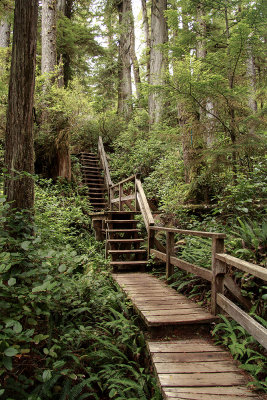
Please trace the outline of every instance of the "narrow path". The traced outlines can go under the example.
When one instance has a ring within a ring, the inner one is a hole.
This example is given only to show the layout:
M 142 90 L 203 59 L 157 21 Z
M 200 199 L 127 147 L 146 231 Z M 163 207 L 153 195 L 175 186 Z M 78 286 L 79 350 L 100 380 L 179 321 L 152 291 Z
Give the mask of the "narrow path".
M 114 280 L 132 302 L 135 309 L 142 319 L 148 330 L 159 333 L 161 328 L 179 327 L 181 331 L 189 332 L 188 338 L 179 340 L 148 340 L 147 345 L 164 399 L 169 400 L 190 400 L 237 400 L 266 399 L 266 396 L 259 396 L 246 387 L 249 380 L 247 374 L 240 369 L 229 353 L 219 346 L 215 345 L 207 335 L 203 339 L 196 335 L 196 325 L 210 324 L 217 318 L 208 312 L 155 277 L 145 273 L 121 273 L 112 275 Z

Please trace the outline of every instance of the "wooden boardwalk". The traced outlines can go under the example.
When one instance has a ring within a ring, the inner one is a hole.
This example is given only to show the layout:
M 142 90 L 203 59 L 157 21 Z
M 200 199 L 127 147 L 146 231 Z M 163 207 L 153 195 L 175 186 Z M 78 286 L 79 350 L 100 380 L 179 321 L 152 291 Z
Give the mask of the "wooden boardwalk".
M 148 341 L 147 344 L 164 399 L 169 400 L 245 400 L 267 399 L 265 395 L 257 395 L 247 388 L 248 377 L 238 366 L 229 353 L 219 346 L 213 344 L 209 337 L 202 338 L 192 335 L 192 339 L 180 340 Z M 173 289 L 156 278 L 145 273 L 122 273 L 113 274 L 113 278 L 131 301 L 134 307 L 146 325 L 150 329 L 171 326 L 185 327 L 194 324 L 206 324 L 214 321 L 214 316 L 209 313 L 184 296 L 179 294 Z
M 136 310 L 149 328 L 154 327 L 187 325 L 190 324 L 206 324 L 218 319 L 189 299 L 187 298 L 154 277 L 145 273 L 123 273 L 113 275 L 114 280 L 118 283 L 121 288 L 131 300 Z

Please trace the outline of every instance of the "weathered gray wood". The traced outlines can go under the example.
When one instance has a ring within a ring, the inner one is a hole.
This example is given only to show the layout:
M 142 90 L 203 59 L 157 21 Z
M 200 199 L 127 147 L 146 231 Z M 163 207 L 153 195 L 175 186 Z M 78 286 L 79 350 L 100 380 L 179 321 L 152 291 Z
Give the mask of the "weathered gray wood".
M 169 232 L 166 232 L 166 279 L 168 279 L 173 275 L 174 271 L 173 265 L 171 264 L 170 257 L 173 256 L 174 256 L 174 234 L 175 233 L 167 231 Z
M 240 370 L 233 362 L 229 361 L 212 361 L 208 362 L 193 362 L 177 363 L 175 362 L 171 363 L 167 362 L 163 363 L 154 363 L 155 367 L 158 374 L 162 374 L 171 373 L 169 374 L 178 373 L 201 373 L 236 372 L 240 372 Z
M 223 281 L 226 271 L 226 265 L 220 261 L 216 259 L 216 253 L 218 253 L 224 251 L 224 239 L 215 237 L 212 240 L 212 275 L 211 298 L 211 310 L 213 315 L 216 315 L 219 311 L 219 310 L 216 299 L 217 293 L 223 293 L 224 286 L 223 285 Z
M 138 179 L 136 179 L 136 185 L 138 192 L 139 196 L 137 196 L 137 198 L 140 206 L 140 198 L 142 203 L 147 217 L 148 225 L 150 226 L 154 225 L 154 219 L 151 212 L 150 208 L 148 204 L 147 199 L 145 194 L 140 180 Z
M 184 363 L 199 362 L 203 362 L 207 363 L 211 361 L 215 361 L 232 360 L 232 358 L 230 354 L 224 351 L 212 352 L 213 351 L 208 352 L 204 352 L 198 351 L 200 352 L 184 353 L 174 353 L 170 352 L 166 353 L 155 353 L 151 356 L 154 363 L 163 363 L 167 362 L 174 363 Z
M 185 230 L 173 228 L 169 228 L 157 226 L 154 226 L 150 228 L 157 231 L 160 231 L 171 232 L 178 233 L 188 235 L 203 237 L 212 238 L 225 238 L 226 236 L 226 235 L 222 233 L 208 232 L 197 231 Z
M 216 257 L 219 260 L 226 263 L 228 265 L 234 266 L 235 267 L 243 271 L 251 274 L 265 281 L 267 281 L 267 269 L 265 268 L 245 261 L 224 253 L 217 252 Z
M 207 386 L 213 387 L 220 386 L 236 386 L 246 384 L 246 379 L 240 374 L 235 373 L 231 372 L 226 372 L 224 373 L 217 373 L 209 374 L 211 373 L 187 374 L 158 374 L 159 381 L 162 387 L 167 386 L 183 387 L 188 386 L 194 387 Z
M 111 201 L 112 204 L 118 203 L 121 204 L 121 203 L 127 201 L 136 199 L 135 198 L 135 196 L 133 195 L 130 195 L 126 196 L 122 196 L 117 198 L 113 198 Z M 123 211 L 121 210 L 119 209 L 119 211 Z
M 131 181 L 135 181 L 136 175 L 131 175 L 131 176 L 117 183 L 112 185 L 111 187 L 112 189 L 116 189 L 118 190 L 120 184 L 123 184 Z
M 150 254 L 155 256 L 157 258 L 161 260 L 162 261 L 166 262 L 167 256 L 166 258 L 166 254 L 157 250 L 153 249 L 151 249 Z
M 242 295 L 241 289 L 234 281 L 230 276 L 225 275 L 223 280 L 223 284 L 231 293 L 246 309 L 248 311 L 251 309 L 252 305 L 251 301 L 247 298 Z
M 209 270 L 202 267 L 200 267 L 182 260 L 175 257 L 171 257 L 170 260 L 172 264 L 182 269 L 188 271 L 186 272 L 192 273 L 200 277 L 209 281 L 212 281 L 212 271 Z
M 203 312 L 198 314 L 185 315 L 159 316 L 144 316 L 145 319 L 149 327 L 150 326 L 180 325 L 197 324 L 202 324 L 214 322 L 214 316 Z
M 249 389 L 245 387 L 236 386 L 232 387 L 222 387 L 219 386 L 215 387 L 183 387 L 185 388 L 180 387 L 174 388 L 176 387 L 165 387 L 163 392 L 170 394 L 182 395 L 182 400 L 184 395 L 204 395 L 208 396 L 203 400 L 210 400 L 210 395 L 226 396 L 228 395 L 231 397 L 224 397 L 225 400 L 230 400 L 234 395 L 233 400 L 238 400 L 236 399 L 242 400 L 246 398 L 258 398 L 258 395 L 254 393 Z M 193 400 L 198 399 L 197 397 L 192 397 Z M 219 397 L 220 400 L 223 398 Z M 188 398 L 191 400 L 191 397 Z M 184 397 L 187 398 L 189 397 Z
M 110 174 L 109 168 L 106 155 L 103 144 L 102 138 L 103 137 L 99 136 L 98 146 L 98 150 L 101 164 L 103 168 L 104 172 L 105 182 L 108 189 L 111 187 L 112 187 L 113 183 L 111 179 Z
M 260 324 L 232 302 L 223 295 L 218 293 L 217 298 L 217 302 L 220 307 L 226 312 L 236 321 L 250 334 L 263 346 L 267 349 L 267 329 Z

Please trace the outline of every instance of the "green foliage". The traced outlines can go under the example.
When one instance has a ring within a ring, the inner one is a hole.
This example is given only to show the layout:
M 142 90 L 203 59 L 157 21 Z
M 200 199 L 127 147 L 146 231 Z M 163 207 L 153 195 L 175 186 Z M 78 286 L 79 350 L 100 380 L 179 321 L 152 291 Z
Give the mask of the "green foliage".
M 160 394 L 150 388 L 155 385 L 155 381 L 142 366 L 146 355 L 144 337 L 135 324 L 129 305 L 122 294 L 114 285 L 107 271 L 109 266 L 104 259 L 102 245 L 95 242 L 89 228 L 90 220 L 83 211 L 87 206 L 81 197 L 73 195 L 73 188 L 62 184 L 54 185 L 41 179 L 37 185 L 36 190 L 35 224 L 25 229 L 24 213 L 16 213 L 11 220 L 5 215 L 9 205 L 4 202 L 1 210 L 0 297 L 1 312 L 0 321 L 0 392 L 3 399 L 43 399 L 69 399 L 136 398 L 160 400 Z
M 222 322 L 216 325 L 212 333 L 215 337 L 217 343 L 222 344 L 228 347 L 235 359 L 241 360 L 241 368 L 249 372 L 256 380 L 250 383 L 255 387 L 263 390 L 267 392 L 266 378 L 267 368 L 267 359 L 265 354 L 264 356 L 264 349 L 256 343 L 255 339 L 246 332 L 245 329 L 232 320 L 227 319 L 225 316 L 221 315 Z

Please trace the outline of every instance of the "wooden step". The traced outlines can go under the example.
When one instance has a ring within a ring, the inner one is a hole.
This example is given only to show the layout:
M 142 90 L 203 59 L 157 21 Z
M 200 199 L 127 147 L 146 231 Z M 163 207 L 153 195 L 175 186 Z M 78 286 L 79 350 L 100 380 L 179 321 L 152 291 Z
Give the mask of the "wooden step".
M 84 171 L 84 169 L 87 170 L 91 170 L 98 171 L 103 170 L 99 167 L 95 166 L 89 166 L 81 165 L 81 167 Z
M 147 265 L 147 260 L 143 261 L 138 261 L 132 260 L 134 261 L 111 261 L 110 264 L 112 266 L 143 266 Z
M 91 187 L 98 186 L 96 187 L 100 187 L 104 189 L 105 187 L 105 185 L 101 183 L 90 182 L 86 181 L 88 182 L 84 182 L 82 183 L 89 184 L 90 184 Z
M 118 224 L 129 223 L 134 223 L 136 224 L 140 221 L 135 220 L 131 220 L 127 219 L 129 220 L 107 220 L 104 222 L 109 223 L 114 223 Z
M 100 201 L 101 202 L 105 202 L 105 199 L 102 197 L 93 197 L 91 198 L 89 194 L 89 198 L 90 202 L 92 201 L 96 201 L 96 202 Z
M 126 254 L 136 254 L 134 253 L 141 254 L 146 254 L 146 250 L 140 249 L 135 249 L 125 250 L 121 249 L 123 250 L 108 250 L 108 253 L 112 255 L 115 254 L 113 255 Z
M 107 232 L 112 233 L 139 233 L 142 232 L 138 229 L 107 229 Z
M 108 239 L 107 242 L 112 243 L 118 243 L 122 242 L 123 243 L 140 243 L 144 241 L 144 239 L 141 239 L 129 238 L 127 239 Z

